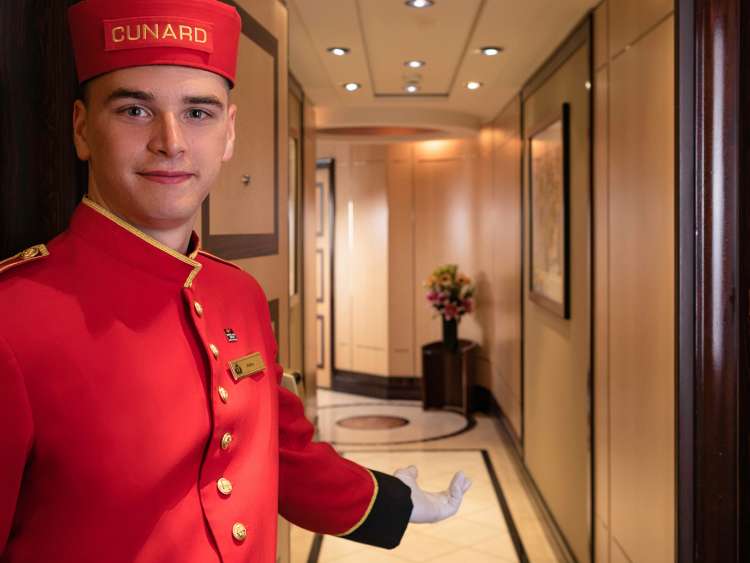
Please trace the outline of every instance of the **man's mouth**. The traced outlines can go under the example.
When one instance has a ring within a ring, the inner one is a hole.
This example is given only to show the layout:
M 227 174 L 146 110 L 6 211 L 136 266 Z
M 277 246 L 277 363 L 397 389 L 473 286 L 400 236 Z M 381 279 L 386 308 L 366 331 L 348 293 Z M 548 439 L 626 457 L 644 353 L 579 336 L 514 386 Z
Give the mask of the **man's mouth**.
M 187 181 L 196 175 L 192 172 L 184 171 L 150 170 L 146 170 L 148 171 L 139 172 L 138 175 L 152 182 L 163 184 L 179 184 Z

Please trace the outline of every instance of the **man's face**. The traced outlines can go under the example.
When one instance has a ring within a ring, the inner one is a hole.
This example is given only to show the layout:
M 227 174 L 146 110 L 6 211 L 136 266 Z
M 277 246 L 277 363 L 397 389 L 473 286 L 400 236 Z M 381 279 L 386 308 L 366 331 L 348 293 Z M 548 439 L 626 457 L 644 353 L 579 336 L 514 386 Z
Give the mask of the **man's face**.
M 206 71 L 178 66 L 145 66 L 114 71 L 93 80 L 88 86 L 86 103 L 77 100 L 74 110 L 75 145 L 79 158 L 90 163 L 89 194 L 113 212 L 130 223 L 145 229 L 167 229 L 190 225 L 202 202 L 217 179 L 222 163 L 230 159 L 233 153 L 236 106 L 230 105 L 227 83 L 222 77 Z

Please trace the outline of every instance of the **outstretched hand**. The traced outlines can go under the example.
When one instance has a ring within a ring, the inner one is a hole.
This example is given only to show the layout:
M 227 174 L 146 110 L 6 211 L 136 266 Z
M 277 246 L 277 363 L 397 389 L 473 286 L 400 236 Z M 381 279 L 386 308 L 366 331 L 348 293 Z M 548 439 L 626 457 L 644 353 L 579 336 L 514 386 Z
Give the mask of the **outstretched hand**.
M 432 493 L 424 491 L 418 486 L 417 481 L 418 472 L 416 466 L 410 466 L 406 468 L 398 469 L 393 475 L 410 487 L 413 506 L 410 522 L 415 523 L 434 523 L 445 519 L 453 515 L 458 511 L 464 495 L 472 485 L 471 481 L 460 471 L 454 475 L 447 490 L 437 493 Z

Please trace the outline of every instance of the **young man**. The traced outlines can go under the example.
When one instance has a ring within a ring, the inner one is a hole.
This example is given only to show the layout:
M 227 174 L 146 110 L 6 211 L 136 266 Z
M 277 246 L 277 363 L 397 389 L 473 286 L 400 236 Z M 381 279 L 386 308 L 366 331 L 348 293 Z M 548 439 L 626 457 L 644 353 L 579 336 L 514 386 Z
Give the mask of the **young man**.
M 265 295 L 255 280 L 236 267 L 202 251 L 192 228 L 199 207 L 234 149 L 236 108 L 228 95 L 234 80 L 240 23 L 236 10 L 216 0 L 84 0 L 69 10 L 79 78 L 86 93 L 74 106 L 75 145 L 79 157 L 89 163 L 89 194 L 75 212 L 68 230 L 48 244 L 33 247 L 0 264 L 0 469 L 0 562 L 156 562 L 205 563 L 210 561 L 272 563 L 275 559 L 276 512 L 304 528 L 385 547 L 397 546 L 408 522 L 435 522 L 456 512 L 469 482 L 459 473 L 444 494 L 429 494 L 418 489 L 415 469 L 400 470 L 395 477 L 365 469 L 338 456 L 329 445 L 311 442 L 313 432 L 298 398 L 278 386 L 280 374 Z

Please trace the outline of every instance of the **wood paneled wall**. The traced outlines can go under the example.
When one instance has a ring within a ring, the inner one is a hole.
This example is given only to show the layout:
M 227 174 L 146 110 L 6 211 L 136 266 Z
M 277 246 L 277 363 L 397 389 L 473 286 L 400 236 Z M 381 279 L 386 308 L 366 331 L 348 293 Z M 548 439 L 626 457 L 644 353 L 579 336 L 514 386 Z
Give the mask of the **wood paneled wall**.
M 533 301 L 529 296 L 531 249 L 530 211 L 531 195 L 528 160 L 524 168 L 524 257 L 524 459 L 550 510 L 578 561 L 590 561 L 590 470 L 591 460 L 589 411 L 590 407 L 589 385 L 591 340 L 590 173 L 590 99 L 586 84 L 590 77 L 590 45 L 586 41 L 532 94 L 523 101 L 524 137 L 529 157 L 528 142 L 530 136 L 562 113 L 564 102 L 570 107 L 568 225 L 568 253 L 570 316 L 566 320 Z
M 663 562 L 675 559 L 675 427 L 674 423 L 675 283 L 674 73 L 674 22 L 672 2 L 661 0 L 606 0 L 595 12 L 595 69 L 594 88 L 595 110 L 595 359 L 595 549 L 598 562 Z
M 521 135 L 521 100 L 517 96 L 500 114 L 492 124 L 492 169 L 491 198 L 482 198 L 483 215 L 480 220 L 484 232 L 479 244 L 483 246 L 489 244 L 492 250 L 490 257 L 482 259 L 482 263 L 491 273 L 489 286 L 480 295 L 479 305 L 484 309 L 491 308 L 490 321 L 494 327 L 493 335 L 487 346 L 492 366 L 490 388 L 512 426 L 519 441 L 522 435 L 522 352 L 521 348 L 522 330 L 522 313 L 521 300 L 522 286 L 521 263 L 522 173 L 521 169 L 523 145 Z M 482 306 L 485 299 L 491 300 L 491 306 Z
M 87 167 L 77 160 L 72 144 L 72 107 L 78 93 L 78 87 L 67 21 L 67 9 L 74 1 L 49 2 L 41 0 L 19 0 L 0 3 L 0 101 L 5 109 L 0 116 L 0 256 L 0 260 L 32 245 L 48 241 L 67 227 L 70 216 L 87 189 Z

